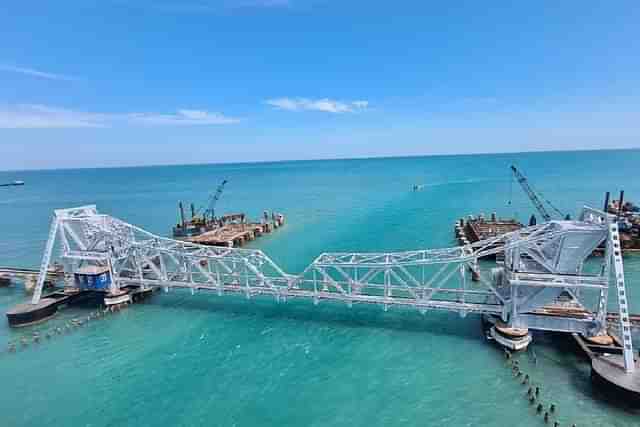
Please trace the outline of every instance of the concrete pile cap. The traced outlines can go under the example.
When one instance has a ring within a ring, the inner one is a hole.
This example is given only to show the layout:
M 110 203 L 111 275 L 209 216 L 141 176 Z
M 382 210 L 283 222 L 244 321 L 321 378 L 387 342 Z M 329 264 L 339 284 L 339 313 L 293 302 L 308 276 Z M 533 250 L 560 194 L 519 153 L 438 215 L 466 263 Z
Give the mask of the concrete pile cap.
M 7 312 L 8 315 L 18 314 L 28 312 L 47 307 L 58 302 L 54 299 L 48 298 L 42 298 L 37 304 L 25 303 L 19 304 L 13 307 L 9 310 Z

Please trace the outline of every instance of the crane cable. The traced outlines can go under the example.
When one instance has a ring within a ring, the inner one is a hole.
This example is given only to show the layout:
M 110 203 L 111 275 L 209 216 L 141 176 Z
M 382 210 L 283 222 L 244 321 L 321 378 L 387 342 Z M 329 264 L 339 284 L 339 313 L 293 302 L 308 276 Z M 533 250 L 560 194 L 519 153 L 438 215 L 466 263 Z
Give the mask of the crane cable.
M 562 218 L 566 219 L 570 218 L 568 214 L 566 215 L 561 211 L 549 200 L 539 191 L 532 188 L 530 183 L 529 186 L 533 192 L 537 194 L 546 204 Z M 509 181 L 510 183 L 509 192 L 509 196 L 508 205 L 512 205 L 513 191 L 513 182 L 516 178 L 514 170 L 510 173 L 510 177 Z
M 513 192 L 513 184 L 514 176 L 512 171 L 509 175 L 509 191 L 508 206 L 511 206 L 512 204 Z
M 560 215 L 561 219 L 562 218 L 566 217 L 566 215 L 551 203 L 541 192 L 537 191 L 537 193 L 543 200 L 543 201 L 547 203 L 549 207 L 551 207 L 556 213 Z

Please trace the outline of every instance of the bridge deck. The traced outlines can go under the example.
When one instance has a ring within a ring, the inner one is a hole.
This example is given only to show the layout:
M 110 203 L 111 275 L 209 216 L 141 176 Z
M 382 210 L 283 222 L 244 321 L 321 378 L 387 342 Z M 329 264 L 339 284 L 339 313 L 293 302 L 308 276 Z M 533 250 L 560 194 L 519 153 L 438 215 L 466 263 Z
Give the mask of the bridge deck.
M 248 287 L 238 284 L 224 284 L 220 285 L 198 284 L 183 282 L 165 281 L 161 283 L 155 280 L 121 279 L 121 283 L 131 285 L 138 285 L 163 288 L 175 288 L 210 291 L 220 293 L 229 293 L 243 295 L 249 297 L 263 295 L 272 296 L 279 300 L 285 300 L 289 298 L 300 298 L 307 299 L 317 302 L 324 300 L 342 302 L 346 304 L 358 303 L 375 304 L 383 306 L 401 306 L 419 309 L 431 309 L 482 314 L 480 313 L 494 314 L 498 315 L 502 313 L 502 306 L 497 304 L 466 303 L 458 301 L 436 300 L 424 300 L 401 297 L 374 295 L 343 294 L 336 292 L 307 290 L 283 287 L 272 288 L 264 287 Z

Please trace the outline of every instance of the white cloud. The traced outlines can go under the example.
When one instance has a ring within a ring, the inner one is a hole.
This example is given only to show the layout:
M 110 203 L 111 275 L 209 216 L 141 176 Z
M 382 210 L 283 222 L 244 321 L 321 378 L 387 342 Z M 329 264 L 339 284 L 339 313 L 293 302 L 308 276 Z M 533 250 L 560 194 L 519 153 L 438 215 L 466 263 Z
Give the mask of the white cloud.
M 58 80 L 67 81 L 74 80 L 74 78 L 68 76 L 46 72 L 41 71 L 29 68 L 19 67 L 4 64 L 0 64 L 0 71 L 11 72 L 44 79 L 53 80 Z
M 237 123 L 240 119 L 225 116 L 221 113 L 204 111 L 202 110 L 180 109 L 174 114 L 144 113 L 136 113 L 128 114 L 127 118 L 130 122 L 151 125 L 216 125 Z
M 181 109 L 174 113 L 158 113 L 152 112 L 121 114 L 117 113 L 93 113 L 40 105 L 23 104 L 17 105 L 0 106 L 0 128 L 24 129 L 29 128 L 87 128 L 110 127 L 119 125 L 174 126 L 219 125 L 237 123 L 239 119 L 225 116 L 221 113 L 189 109 Z
M 16 106 L 0 106 L 0 128 L 73 128 L 104 127 L 106 118 L 104 115 L 77 111 L 40 105 L 18 105 Z
M 320 111 L 334 113 L 347 113 L 365 109 L 368 107 L 368 101 L 363 100 L 351 101 L 349 102 L 333 100 L 328 98 L 317 99 L 299 98 L 292 98 L 284 97 L 265 100 L 266 103 L 279 109 L 290 111 L 301 111 L 305 110 L 314 111 Z
M 353 106 L 357 108 L 366 109 L 368 106 L 369 102 L 365 100 L 357 100 L 359 101 L 354 101 L 352 102 Z
M 277 99 L 271 99 L 266 101 L 267 104 L 271 105 L 280 109 L 289 110 L 294 111 L 300 109 L 299 107 L 300 103 L 293 100 L 289 98 L 279 98 Z

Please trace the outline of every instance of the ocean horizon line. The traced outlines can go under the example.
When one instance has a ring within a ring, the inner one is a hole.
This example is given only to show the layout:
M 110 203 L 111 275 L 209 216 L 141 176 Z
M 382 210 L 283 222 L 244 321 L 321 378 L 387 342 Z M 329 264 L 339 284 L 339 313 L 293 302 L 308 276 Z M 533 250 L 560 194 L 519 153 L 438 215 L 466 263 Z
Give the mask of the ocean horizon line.
M 475 156 L 531 154 L 560 153 L 606 152 L 633 151 L 640 150 L 640 147 L 628 148 L 630 147 L 622 147 L 620 148 L 598 148 L 576 149 L 553 149 L 516 151 L 454 153 L 417 154 L 413 155 L 389 155 L 358 157 L 347 157 L 325 158 L 268 160 L 216 162 L 176 163 L 167 163 L 130 165 L 114 166 L 104 165 L 80 167 L 40 168 L 14 169 L 0 169 L 0 173 L 11 172 L 65 171 L 101 169 L 126 169 L 149 168 L 177 167 L 186 166 L 222 166 L 245 165 L 263 165 L 283 163 L 312 162 L 339 161 L 377 160 L 398 159 L 424 158 L 439 157 L 462 157 Z

